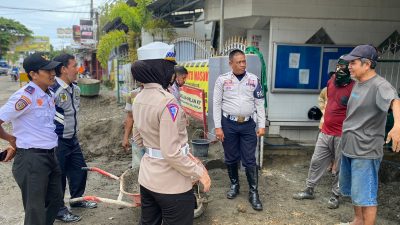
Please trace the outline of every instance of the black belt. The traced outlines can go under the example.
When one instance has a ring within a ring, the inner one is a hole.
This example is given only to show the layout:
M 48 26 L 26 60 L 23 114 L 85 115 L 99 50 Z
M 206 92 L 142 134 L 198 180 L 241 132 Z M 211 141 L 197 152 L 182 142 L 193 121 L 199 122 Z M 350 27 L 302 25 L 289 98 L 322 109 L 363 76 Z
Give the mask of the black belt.
M 32 148 L 27 149 L 23 148 L 17 148 L 17 150 L 26 151 L 28 151 L 34 153 L 46 153 L 50 154 L 54 153 L 56 148 L 48 149 Z

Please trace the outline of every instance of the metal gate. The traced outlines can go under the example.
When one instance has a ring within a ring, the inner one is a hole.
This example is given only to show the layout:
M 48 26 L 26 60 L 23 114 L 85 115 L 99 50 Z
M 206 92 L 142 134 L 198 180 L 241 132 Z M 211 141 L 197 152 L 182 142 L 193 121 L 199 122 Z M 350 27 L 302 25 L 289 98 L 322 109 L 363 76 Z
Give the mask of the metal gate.
M 239 49 L 240 50 L 244 52 L 247 47 L 247 41 L 245 38 L 236 36 L 236 37 L 229 38 L 225 43 L 223 48 L 219 55 L 229 55 L 229 53 L 233 50 Z
M 378 64 L 376 69 L 377 73 L 383 77 L 388 81 L 394 86 L 399 93 L 400 91 L 400 78 L 399 80 L 400 74 L 400 39 L 396 38 L 395 40 L 389 40 L 387 44 L 380 49 L 381 54 L 378 60 Z
M 181 37 L 176 39 L 171 43 L 175 45 L 176 56 L 176 60 L 179 62 L 184 62 L 196 60 L 206 59 L 210 58 L 213 55 L 210 47 L 208 51 L 208 49 L 206 45 L 206 41 L 201 41 L 194 38 L 188 37 Z
M 222 52 L 217 52 L 211 47 L 207 45 L 206 41 L 197 40 L 197 39 L 189 37 L 182 37 L 174 40 L 170 43 L 175 45 L 176 56 L 177 62 L 186 62 L 196 60 L 200 60 L 207 59 L 213 56 L 222 55 L 228 55 L 232 50 L 239 49 L 245 51 L 247 46 L 247 42 L 245 38 L 241 37 L 233 37 L 228 39 L 225 43 L 221 51 Z

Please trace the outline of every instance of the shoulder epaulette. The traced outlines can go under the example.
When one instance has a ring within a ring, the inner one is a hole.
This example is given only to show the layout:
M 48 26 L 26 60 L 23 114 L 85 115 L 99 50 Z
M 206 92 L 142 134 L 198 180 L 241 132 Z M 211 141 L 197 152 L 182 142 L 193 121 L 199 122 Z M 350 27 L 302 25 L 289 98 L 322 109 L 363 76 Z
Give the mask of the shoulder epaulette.
M 219 76 L 227 76 L 231 74 L 231 72 L 227 72 L 227 73 L 222 74 Z
M 31 86 L 28 86 L 24 89 L 27 93 L 32 94 L 35 92 L 35 88 Z

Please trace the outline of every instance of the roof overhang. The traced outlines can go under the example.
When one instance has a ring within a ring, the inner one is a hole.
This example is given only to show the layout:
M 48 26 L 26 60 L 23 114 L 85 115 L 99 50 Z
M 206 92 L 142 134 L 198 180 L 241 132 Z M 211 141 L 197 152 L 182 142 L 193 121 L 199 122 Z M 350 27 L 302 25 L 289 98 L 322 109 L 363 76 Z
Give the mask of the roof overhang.
M 147 7 L 153 12 L 153 15 L 157 18 L 164 19 L 168 21 L 171 25 L 175 27 L 182 28 L 189 27 L 192 23 L 195 20 L 203 13 L 204 5 L 204 0 L 156 0 Z

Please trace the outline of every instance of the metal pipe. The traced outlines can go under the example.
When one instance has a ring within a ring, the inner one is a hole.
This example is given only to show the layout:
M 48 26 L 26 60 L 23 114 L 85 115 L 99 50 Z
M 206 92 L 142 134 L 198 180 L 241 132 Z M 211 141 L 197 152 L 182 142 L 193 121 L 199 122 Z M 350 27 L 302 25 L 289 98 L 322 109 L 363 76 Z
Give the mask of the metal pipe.
M 224 32 L 224 0 L 221 0 L 220 9 L 220 15 L 221 13 L 220 22 L 220 31 L 219 48 L 219 52 L 221 53 L 223 49 Z

